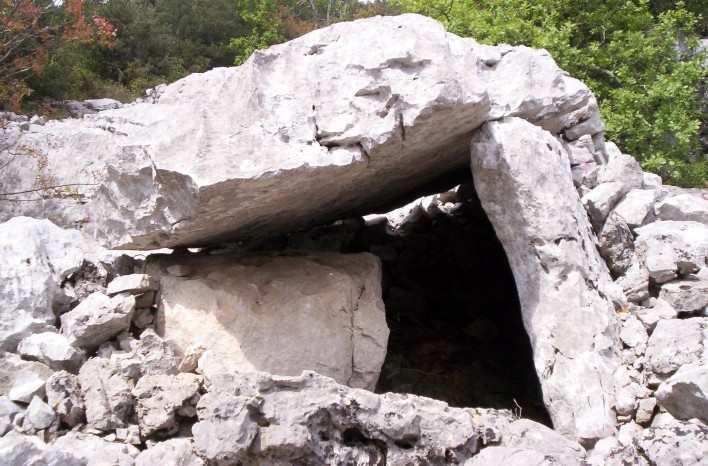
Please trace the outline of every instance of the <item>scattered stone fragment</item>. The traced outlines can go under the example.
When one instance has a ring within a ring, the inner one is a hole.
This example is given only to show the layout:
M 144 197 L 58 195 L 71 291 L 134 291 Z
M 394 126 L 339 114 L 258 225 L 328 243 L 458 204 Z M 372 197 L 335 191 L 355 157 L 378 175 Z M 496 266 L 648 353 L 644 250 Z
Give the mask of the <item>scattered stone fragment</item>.
M 0 438 L 0 459 L 4 465 L 13 466 L 86 466 L 86 461 L 83 459 L 74 455 L 72 451 L 64 451 L 47 445 L 41 440 L 35 436 L 23 435 L 12 432 Z
M 654 204 L 658 198 L 659 192 L 654 189 L 647 190 L 639 189 L 633 189 L 618 203 L 613 212 L 622 217 L 630 229 L 633 230 L 655 220 L 654 209 Z
M 645 327 L 639 319 L 633 315 L 629 315 L 625 321 L 622 324 L 620 332 L 620 338 L 626 346 L 633 349 L 637 355 L 645 353 L 648 337 Z
M 649 272 L 643 265 L 635 261 L 625 273 L 625 274 L 617 279 L 615 283 L 621 287 L 628 301 L 634 303 L 642 302 L 650 297 L 649 290 Z
M 53 426 L 55 430 L 59 422 L 57 416 L 53 409 L 39 398 L 35 396 L 29 404 L 26 411 L 18 416 L 15 422 L 16 428 L 19 432 L 33 435 L 40 431 L 47 429 Z
M 120 293 L 128 293 L 134 295 L 139 295 L 151 291 L 157 291 L 159 288 L 158 283 L 150 276 L 143 274 L 132 274 L 115 277 L 115 279 L 108 284 L 106 292 L 110 297 Z
M 684 276 L 696 272 L 705 266 L 708 253 L 708 226 L 696 222 L 658 221 L 636 229 L 635 232 L 638 236 L 635 242 L 635 251 L 649 271 L 650 276 L 655 283 L 660 284 L 673 280 L 680 274 Z
M 170 266 L 165 269 L 170 274 L 177 277 L 185 277 L 191 273 L 190 267 L 183 265 L 179 264 L 175 264 Z
M 683 365 L 699 360 L 703 351 L 705 330 L 708 325 L 708 318 L 702 317 L 680 320 L 662 320 L 658 322 L 649 340 L 646 353 L 649 369 L 661 379 L 666 379 Z
M 179 426 L 176 421 L 177 414 L 187 417 L 197 416 L 195 406 L 197 401 L 201 377 L 193 374 L 180 374 L 175 376 L 171 375 L 148 375 L 141 377 L 133 391 L 136 401 L 136 410 L 139 422 L 141 436 L 145 438 L 157 434 L 168 436 L 177 432 Z
M 636 420 L 637 424 L 644 426 L 648 425 L 651 422 L 653 415 L 657 402 L 656 398 L 650 397 L 643 399 L 639 400 L 636 415 Z
M 24 411 L 23 408 L 18 405 L 5 396 L 0 396 L 0 437 L 4 436 L 7 433 L 13 428 L 15 417 Z
M 645 429 L 637 436 L 634 444 L 641 453 L 637 456 L 643 456 L 656 465 L 680 465 L 684 466 L 695 465 L 703 465 L 708 457 L 708 427 L 683 421 L 676 421 L 675 423 L 660 427 L 652 427 Z
M 101 358 L 91 358 L 80 369 L 78 378 L 85 407 L 87 421 L 89 426 L 104 431 L 109 431 L 121 427 L 125 427 L 132 412 L 133 402 L 131 387 L 128 382 L 108 360 Z
M 50 376 L 46 383 L 46 391 L 48 403 L 56 412 L 63 423 L 70 427 L 77 425 L 84 420 L 85 409 L 77 376 L 64 371 L 59 371 Z
M 166 342 L 152 329 L 146 329 L 140 336 L 136 350 L 136 354 L 140 362 L 140 371 L 143 376 L 150 375 L 177 374 L 179 371 L 180 360 L 173 348 Z
M 689 194 L 681 194 L 666 199 L 657 206 L 657 215 L 660 220 L 693 221 L 708 225 L 708 201 L 700 197 Z
M 52 444 L 56 449 L 71 453 L 84 461 L 86 466 L 102 466 L 106 465 L 119 466 L 133 466 L 135 459 L 140 452 L 137 448 L 131 445 L 127 444 L 111 442 L 95 435 L 79 433 L 80 432 L 70 432 L 65 435 L 56 439 Z
M 596 231 L 600 231 L 605 222 L 610 212 L 621 199 L 624 194 L 624 187 L 621 182 L 616 181 L 601 184 L 594 188 L 582 198 L 582 202 L 589 214 L 593 225 Z
M 701 363 L 692 363 L 681 366 L 675 374 L 661 384 L 656 391 L 656 398 L 661 406 L 677 419 L 700 419 L 703 423 L 708 424 L 708 365 Z
M 622 196 L 631 190 L 642 186 L 644 177 L 641 167 L 635 158 L 630 155 L 622 153 L 614 143 L 606 143 L 606 147 L 609 154 L 609 159 L 607 163 L 603 165 L 598 175 L 597 184 L 603 184 L 613 182 L 618 182 L 622 184 Z
M 616 276 L 620 276 L 626 273 L 633 263 L 638 262 L 634 253 L 633 238 L 632 234 L 627 224 L 622 216 L 613 211 L 609 215 L 598 237 L 599 243 L 599 249 L 609 268 Z
M 679 314 L 690 314 L 704 311 L 708 305 L 708 278 L 700 278 L 695 275 L 691 275 L 685 279 L 673 281 L 663 285 L 659 297 L 669 303 Z
M 135 300 L 133 296 L 118 295 L 111 298 L 97 291 L 89 296 L 71 311 L 61 316 L 62 328 L 63 333 L 67 335 L 71 344 L 78 347 L 85 348 L 95 347 L 105 342 L 122 331 L 129 328 L 134 309 Z
M 640 321 L 645 325 L 647 332 L 651 334 L 660 320 L 665 320 L 677 318 L 678 313 L 669 303 L 662 299 L 655 298 L 651 298 L 648 303 L 648 306 L 638 310 L 635 314 Z
M 29 370 L 23 370 L 16 374 L 12 385 L 8 394 L 8 398 L 13 401 L 25 403 L 29 403 L 34 397 L 44 398 L 45 394 L 45 385 L 47 378 L 39 373 Z
M 154 322 L 154 315 L 152 310 L 147 308 L 137 309 L 134 314 L 133 319 L 133 324 L 139 329 L 145 329 L 149 326 Z
M 117 428 L 115 432 L 116 438 L 118 441 L 129 444 L 137 445 L 142 443 L 140 436 L 140 430 L 138 425 L 132 424 L 125 428 Z
M 194 345 L 187 348 L 185 355 L 180 364 L 178 368 L 179 372 L 193 372 L 197 369 L 199 360 L 206 350 L 202 345 Z
M 44 363 L 54 370 L 62 370 L 73 371 L 77 370 L 84 361 L 84 357 L 82 353 L 74 347 L 70 345 L 68 338 L 64 335 L 54 332 L 45 332 L 26 336 L 20 343 L 17 350 L 20 355 L 29 360 L 36 360 Z
M 175 438 L 162 442 L 156 443 L 140 453 L 136 459 L 135 466 L 153 466 L 161 464 L 166 465 L 193 466 L 202 466 L 206 463 L 196 455 L 193 445 L 192 440 L 188 438 Z

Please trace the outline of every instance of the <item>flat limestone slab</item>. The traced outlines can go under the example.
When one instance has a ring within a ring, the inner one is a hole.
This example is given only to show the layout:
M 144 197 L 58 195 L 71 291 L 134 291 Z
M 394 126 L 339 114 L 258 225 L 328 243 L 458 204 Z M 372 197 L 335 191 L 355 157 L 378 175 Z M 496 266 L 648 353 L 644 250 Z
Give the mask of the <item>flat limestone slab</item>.
M 343 384 L 373 390 L 385 357 L 389 331 L 386 324 L 384 307 L 381 297 L 381 267 L 379 259 L 371 254 L 295 253 L 288 255 L 261 253 L 257 254 L 210 256 L 149 256 L 148 273 L 159 280 L 157 332 L 183 356 L 189 346 L 202 345 L 209 353 L 210 364 L 215 361 L 226 369 L 246 372 L 261 371 L 282 375 L 300 375 L 303 370 L 311 370 L 330 377 Z M 174 265 L 188 266 L 189 274 L 182 276 L 171 275 L 168 271 Z

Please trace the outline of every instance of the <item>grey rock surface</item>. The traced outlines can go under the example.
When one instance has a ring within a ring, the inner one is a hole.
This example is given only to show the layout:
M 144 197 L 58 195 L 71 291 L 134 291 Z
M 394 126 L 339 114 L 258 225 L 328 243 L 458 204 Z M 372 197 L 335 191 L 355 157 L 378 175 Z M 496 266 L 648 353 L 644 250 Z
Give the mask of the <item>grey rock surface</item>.
M 708 225 L 708 200 L 687 193 L 667 198 L 662 203 L 657 206 L 657 215 L 660 220 L 693 221 Z
M 177 414 L 186 417 L 196 417 L 196 406 L 199 395 L 201 377 L 193 374 L 181 374 L 176 376 L 164 375 L 150 375 L 141 377 L 133 391 L 136 403 L 136 411 L 139 422 L 141 436 L 148 437 L 158 433 L 164 436 L 176 433 L 179 428 L 176 418 Z
M 133 411 L 133 397 L 131 392 L 132 388 L 128 382 L 108 360 L 101 358 L 91 358 L 80 369 L 78 377 L 84 403 L 87 421 L 89 426 L 103 431 L 110 431 L 120 427 L 125 427 Z
M 140 368 L 140 373 L 142 376 L 151 375 L 162 375 L 177 374 L 179 371 L 179 365 L 181 361 L 175 350 L 169 343 L 165 341 L 152 329 L 147 329 L 140 335 L 140 339 L 136 344 L 135 354 L 139 360 Z
M 658 190 L 654 189 L 645 190 L 641 189 L 632 189 L 613 210 L 624 219 L 629 227 L 633 230 L 636 228 L 652 222 L 656 219 L 654 212 L 654 206 L 659 197 L 660 193 Z
M 662 320 L 658 322 L 649 340 L 646 353 L 649 369 L 660 378 L 666 379 L 685 364 L 699 361 L 705 357 L 705 344 L 708 339 L 708 318 L 696 317 L 682 320 Z
M 701 312 L 705 315 L 705 311 L 708 304 L 708 276 L 704 277 L 700 277 L 695 275 L 691 275 L 682 280 L 677 280 L 664 284 L 658 296 L 674 307 L 679 314 L 688 314 Z
M 117 277 L 108 284 L 106 292 L 109 296 L 113 296 L 119 293 L 124 293 L 124 292 L 135 295 L 141 294 L 150 291 L 154 291 L 158 290 L 158 285 L 150 276 L 143 274 L 131 274 Z
M 163 465 L 186 466 L 202 466 L 206 463 L 195 454 L 192 440 L 188 438 L 175 438 L 157 443 L 142 451 L 135 459 L 135 466 L 148 466 Z
M 76 456 L 71 452 L 64 451 L 47 445 L 41 440 L 35 436 L 16 434 L 11 433 L 0 438 L 0 459 L 9 466 L 87 466 L 86 460 Z
M 75 308 L 61 316 L 62 331 L 68 338 L 72 345 L 82 348 L 96 347 L 121 332 L 128 329 L 134 312 L 135 296 L 118 295 L 110 298 L 98 291 L 90 295 Z
M 608 271 L 594 244 L 592 230 L 573 186 L 566 155 L 562 147 L 552 135 L 520 119 L 509 118 L 485 124 L 472 139 L 472 173 L 481 202 L 506 252 L 517 285 L 524 324 L 534 352 L 534 361 L 544 394 L 544 400 L 556 430 L 588 445 L 612 433 L 614 426 L 612 376 L 618 365 L 619 331 L 610 298 L 615 291 Z
M 609 268 L 616 276 L 624 275 L 637 259 L 634 253 L 633 237 L 630 229 L 624 217 L 618 214 L 615 209 L 608 217 L 601 231 L 598 236 L 599 245 L 599 249 Z
M 84 421 L 85 409 L 80 387 L 78 377 L 65 371 L 60 371 L 51 375 L 46 383 L 46 391 L 47 401 L 49 405 L 58 415 L 63 423 L 70 427 L 72 427 Z
M 74 347 L 70 345 L 68 338 L 64 335 L 54 332 L 45 332 L 26 336 L 20 343 L 17 349 L 18 353 L 24 358 L 30 360 L 36 360 L 44 363 L 54 370 L 62 370 L 73 371 L 77 370 L 84 361 L 84 355 Z
M 76 231 L 67 231 L 55 225 L 48 220 L 39 220 L 23 217 L 15 217 L 0 225 L 0 349 L 14 351 L 21 339 L 32 333 L 43 331 L 55 325 L 56 317 L 53 311 L 58 311 L 68 300 L 61 287 L 63 281 L 73 272 L 79 269 L 82 261 L 82 253 L 81 246 L 84 242 L 81 234 Z
M 85 466 L 133 466 L 135 459 L 140 452 L 135 446 L 112 442 L 91 434 L 84 434 L 77 432 L 70 432 L 54 441 L 50 444 L 56 449 L 68 452 L 84 461 Z
M 677 372 L 659 386 L 656 392 L 656 396 L 660 405 L 676 418 L 689 420 L 695 418 L 700 419 L 704 424 L 708 424 L 708 365 L 704 363 L 691 363 L 681 366 Z
M 379 259 L 370 254 L 303 253 L 285 255 L 272 253 L 210 256 L 153 256 L 148 263 L 148 272 L 158 278 L 161 287 L 158 312 L 157 330 L 181 357 L 192 345 L 203 345 L 224 368 L 238 368 L 244 371 L 260 370 L 283 375 L 296 375 L 307 368 L 332 377 L 341 383 L 356 387 L 374 389 L 386 352 L 388 333 L 381 293 L 381 265 Z M 191 270 L 189 277 L 176 277 L 165 270 L 175 264 L 187 265 Z

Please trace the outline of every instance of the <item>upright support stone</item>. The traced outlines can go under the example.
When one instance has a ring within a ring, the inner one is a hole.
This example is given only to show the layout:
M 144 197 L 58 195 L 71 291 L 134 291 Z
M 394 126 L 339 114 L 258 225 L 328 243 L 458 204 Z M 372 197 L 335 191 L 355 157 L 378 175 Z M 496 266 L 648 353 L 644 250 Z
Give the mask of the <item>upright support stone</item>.
M 619 364 L 618 350 L 620 346 L 612 301 L 609 297 L 613 291 L 611 277 L 595 247 L 593 233 L 582 205 L 574 188 L 567 156 L 559 142 L 549 133 L 519 118 L 507 118 L 487 123 L 473 134 L 471 148 L 471 167 L 479 198 L 505 250 L 517 284 L 523 319 L 534 353 L 534 361 L 544 394 L 544 400 L 556 430 L 589 446 L 599 439 L 611 435 L 614 427 L 612 375 Z

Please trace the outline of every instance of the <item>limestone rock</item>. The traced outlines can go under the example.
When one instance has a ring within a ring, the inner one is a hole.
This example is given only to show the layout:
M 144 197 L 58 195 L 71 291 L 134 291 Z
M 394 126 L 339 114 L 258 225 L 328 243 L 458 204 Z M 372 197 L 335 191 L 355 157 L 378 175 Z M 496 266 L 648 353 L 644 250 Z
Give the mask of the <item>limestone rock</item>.
M 598 175 L 597 182 L 599 184 L 614 182 L 618 182 L 622 184 L 622 194 L 625 195 L 633 189 L 641 188 L 643 183 L 644 175 L 639 164 L 635 158 L 628 154 L 624 154 L 612 143 L 607 143 L 609 158 L 607 164 L 603 165 Z
M 638 262 L 633 262 L 625 274 L 617 279 L 615 283 L 622 288 L 624 294 L 629 302 L 637 303 L 642 302 L 650 297 L 649 288 L 649 272 L 643 265 Z
M 59 228 L 47 220 L 37 220 L 24 217 L 15 217 L 0 225 L 0 349 L 14 351 L 18 343 L 29 334 L 43 331 L 54 325 L 56 318 L 54 314 L 67 300 L 61 287 L 62 282 L 73 272 L 79 269 L 82 261 L 82 235 L 76 231 Z
M 708 454 L 708 427 L 680 421 L 664 426 L 647 428 L 638 435 L 635 441 L 635 445 L 652 464 L 680 465 L 687 466 L 704 464 Z
M 150 291 L 154 291 L 158 290 L 158 285 L 152 278 L 144 274 L 131 274 L 117 277 L 112 281 L 108 285 L 106 292 L 110 297 L 120 293 L 126 292 L 135 295 L 141 294 Z
M 23 408 L 18 405 L 5 396 L 0 396 L 0 438 L 13 429 L 15 416 L 23 412 Z
M 76 456 L 70 451 L 63 451 L 47 445 L 38 438 L 34 436 L 8 434 L 0 439 L 0 457 L 4 464 L 15 466 L 86 466 L 86 461 L 81 458 Z
M 62 330 L 67 336 L 72 345 L 83 348 L 95 347 L 105 342 L 119 333 L 129 328 L 135 305 L 135 298 L 131 296 L 119 295 L 111 298 L 99 292 L 90 295 L 75 308 L 69 312 L 61 316 Z
M 673 319 L 677 317 L 678 313 L 669 303 L 662 299 L 651 298 L 648 306 L 639 310 L 635 313 L 638 319 L 642 322 L 649 333 L 653 332 L 657 323 L 661 320 Z
M 155 256 L 149 261 L 148 272 L 159 278 L 161 291 L 158 312 L 157 330 L 181 357 L 190 346 L 201 345 L 212 353 L 213 358 L 223 366 L 246 371 L 261 370 L 284 375 L 296 375 L 307 369 L 314 370 L 350 386 L 373 389 L 385 356 L 388 333 L 381 294 L 381 268 L 379 260 L 371 254 L 303 253 L 282 255 L 264 253 L 235 256 Z M 188 278 L 177 277 L 163 271 L 174 264 L 185 264 L 192 270 Z
M 70 432 L 65 435 L 55 440 L 51 445 L 56 449 L 71 453 L 75 456 L 83 460 L 85 466 L 103 466 L 109 464 L 115 466 L 133 466 L 135 459 L 140 452 L 135 446 L 111 442 L 94 435 L 75 432 Z
M 676 196 L 670 197 L 657 206 L 657 215 L 660 220 L 693 221 L 708 225 L 708 201 L 700 197 L 689 194 L 681 194 Z
M 544 394 L 544 400 L 556 430 L 587 445 L 612 433 L 614 426 L 612 376 L 619 363 L 619 339 L 613 304 L 607 297 L 614 294 L 612 281 L 605 265 L 594 246 L 593 235 L 584 210 L 574 190 L 566 156 L 557 140 L 547 133 L 519 119 L 510 118 L 486 124 L 472 138 L 472 172 L 481 202 L 504 248 L 516 280 L 524 324 L 532 345 L 535 365 Z
M 659 404 L 677 419 L 699 419 L 704 423 L 708 423 L 708 364 L 692 363 L 681 366 L 676 373 L 660 385 L 656 392 L 656 396 Z
M 37 360 L 46 364 L 53 370 L 63 370 L 72 371 L 77 370 L 84 361 L 84 357 L 82 353 L 68 343 L 70 342 L 65 335 L 53 332 L 45 332 L 26 336 L 20 343 L 17 349 L 18 353 L 26 359 L 33 360 Z
M 636 229 L 635 232 L 638 236 L 635 242 L 635 251 L 647 268 L 653 281 L 659 284 L 667 282 L 676 278 L 678 274 L 685 275 L 695 272 L 706 266 L 708 255 L 708 226 L 696 222 L 658 221 Z
M 628 270 L 637 259 L 634 253 L 633 236 L 623 216 L 619 215 L 615 209 L 608 217 L 598 237 L 599 243 L 599 249 L 609 268 L 616 276 L 621 276 Z
M 191 439 L 187 438 L 175 438 L 162 442 L 156 443 L 140 453 L 135 460 L 135 466 L 154 466 L 159 464 L 181 466 L 202 466 L 206 463 L 196 455 Z
M 547 466 L 551 464 L 566 465 L 578 464 L 570 462 L 550 462 L 548 456 L 536 451 L 519 448 L 501 447 L 493 446 L 484 449 L 478 454 L 464 463 L 464 466 L 491 466 L 495 465 L 516 466 Z
M 177 376 L 163 375 L 150 375 L 142 377 L 138 382 L 133 392 L 136 402 L 136 410 L 139 422 L 141 435 L 145 438 L 157 433 L 164 435 L 174 434 L 178 429 L 176 418 L 177 414 L 187 417 L 196 417 L 196 404 L 200 387 L 200 377 L 193 374 L 181 374 Z
M 695 275 L 691 275 L 683 280 L 677 280 L 663 285 L 659 295 L 660 298 L 668 302 L 680 314 L 689 314 L 703 311 L 705 316 L 705 310 L 708 305 L 708 276 L 701 278 Z
M 6 393 L 11 400 L 24 403 L 29 403 L 33 397 L 38 396 L 43 399 L 45 392 L 45 384 L 48 377 L 51 372 L 47 367 L 42 364 L 38 364 L 30 366 L 22 364 L 11 368 L 2 376 L 7 377 L 7 382 L 6 386 L 8 390 L 2 393 Z M 4 362 L 9 362 L 7 357 Z
M 80 369 L 78 378 L 85 407 L 86 416 L 89 426 L 105 431 L 109 431 L 121 427 L 125 427 L 133 408 L 133 398 L 131 392 L 131 388 L 126 379 L 119 374 L 116 367 L 112 366 L 109 361 L 102 358 L 91 358 Z
M 205 73 L 192 75 L 166 87 L 157 104 L 139 104 L 88 116 L 81 121 L 51 122 L 24 136 L 22 143 L 49 153 L 57 183 L 89 181 L 83 171 L 104 173 L 101 188 L 81 190 L 92 199 L 85 207 L 69 211 L 57 202 L 46 202 L 45 210 L 66 212 L 68 221 L 90 212 L 94 234 L 109 245 L 137 249 L 210 244 L 226 240 L 267 236 L 375 210 L 449 172 L 466 166 L 470 132 L 483 123 L 506 116 L 518 116 L 557 134 L 564 130 L 576 137 L 597 132 L 601 125 L 597 105 L 587 87 L 558 68 L 548 53 L 523 47 L 488 46 L 447 33 L 439 22 L 411 14 L 339 23 L 256 53 L 240 67 L 215 69 Z M 37 206 L 13 205 L 4 210 L 42 215 Z M 13 173 L 7 173 L 1 189 L 17 191 L 23 187 L 11 183 Z M 92 157 L 75 157 L 90 147 Z M 20 162 L 11 170 L 22 170 Z
M 48 404 L 54 409 L 59 416 L 62 422 L 71 428 L 83 421 L 85 413 L 85 409 L 77 376 L 64 371 L 55 372 L 47 381 L 46 386 L 46 392 Z
M 177 355 L 175 350 L 169 343 L 165 341 L 151 329 L 147 329 L 140 335 L 140 339 L 137 343 L 135 352 L 140 362 L 140 373 L 142 376 L 151 375 L 162 375 L 177 374 L 179 370 L 180 359 Z
M 33 435 L 40 431 L 53 427 L 56 429 L 58 422 L 57 416 L 53 409 L 39 398 L 35 396 L 31 401 L 25 412 L 18 416 L 15 422 L 17 431 Z
M 598 185 L 585 195 L 583 196 L 582 201 L 591 219 L 592 224 L 596 231 L 600 231 L 606 220 L 610 212 L 622 198 L 625 192 L 625 187 L 619 180 Z
M 708 339 L 708 318 L 697 317 L 683 320 L 662 320 L 657 323 L 656 327 L 649 340 L 646 354 L 650 370 L 655 374 L 664 379 L 672 374 L 683 365 L 699 361 L 702 356 L 705 344 Z
M 632 189 L 615 207 L 614 211 L 625 220 L 631 230 L 652 222 L 656 219 L 654 213 L 654 205 L 658 198 L 659 192 L 654 189 L 647 190 L 639 189 Z

